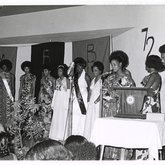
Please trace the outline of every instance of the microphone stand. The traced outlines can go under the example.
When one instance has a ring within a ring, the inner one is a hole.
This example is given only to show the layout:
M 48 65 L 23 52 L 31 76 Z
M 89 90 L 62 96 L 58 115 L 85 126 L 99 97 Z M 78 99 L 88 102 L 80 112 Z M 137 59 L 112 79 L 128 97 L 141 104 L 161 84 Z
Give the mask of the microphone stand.
M 73 86 L 74 88 L 73 80 L 73 76 L 70 76 L 69 78 L 70 82 L 69 80 L 70 83 L 69 86 L 70 84 L 69 97 L 68 111 L 67 114 L 66 121 L 64 133 L 63 141 L 68 137 L 72 135 L 72 115 L 73 111 L 72 113 L 73 109 Z

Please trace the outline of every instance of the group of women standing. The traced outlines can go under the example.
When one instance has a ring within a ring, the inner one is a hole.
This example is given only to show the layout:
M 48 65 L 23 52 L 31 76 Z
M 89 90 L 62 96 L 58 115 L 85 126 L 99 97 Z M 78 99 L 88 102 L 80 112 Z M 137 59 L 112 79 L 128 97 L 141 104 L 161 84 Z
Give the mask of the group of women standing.
M 72 121 L 72 135 L 82 135 L 89 139 L 90 137 L 94 122 L 96 118 L 103 117 L 112 116 L 117 113 L 120 108 L 119 97 L 113 88 L 114 87 L 134 87 L 135 83 L 130 72 L 127 68 L 129 61 L 127 54 L 122 51 L 113 51 L 109 57 L 109 61 L 111 66 L 111 71 L 107 74 L 103 74 L 104 66 L 102 62 L 98 61 L 94 62 L 92 68 L 91 68 L 95 78 L 91 81 L 89 75 L 85 72 L 86 62 L 83 58 L 79 57 L 74 60 L 74 65 L 75 63 L 73 74 L 69 80 L 67 73 L 68 67 L 64 64 L 58 66 L 57 70 L 58 74 L 58 78 L 56 79 L 50 75 L 51 69 L 47 66 L 43 66 L 42 78 L 41 81 L 38 102 L 42 107 L 40 111 L 43 117 L 46 127 L 45 137 L 57 140 L 65 140 L 67 136 L 67 130 L 68 110 L 71 105 L 72 107 L 71 119 Z M 142 85 L 150 89 L 148 94 L 145 98 L 142 113 L 155 112 L 160 112 L 160 101 L 161 79 L 159 73 L 165 69 L 159 56 L 151 55 L 146 58 L 145 66 L 146 64 L 146 70 L 150 73 L 142 81 Z M 14 76 L 10 72 L 12 65 L 9 60 L 3 60 L 0 64 L 2 71 L 0 74 L 0 105 L 1 111 L 0 118 L 1 124 L 5 123 L 6 115 L 10 110 L 9 105 L 11 101 L 11 96 L 14 96 Z M 21 67 L 25 74 L 20 77 L 19 100 L 26 99 L 30 99 L 34 98 L 35 88 L 36 76 L 31 73 L 31 62 L 27 61 L 22 63 Z M 102 111 L 100 107 L 100 101 L 102 101 Z M 72 94 L 72 102 L 70 102 L 70 97 Z M 8 82 L 6 86 L 4 80 Z M 6 97 L 4 97 L 4 93 L 6 93 Z M 72 105 L 68 104 L 72 103 Z
M 103 74 L 104 66 L 102 62 L 96 61 L 93 65 L 91 69 L 94 74 L 94 78 L 91 82 L 89 77 L 85 71 L 86 63 L 84 59 L 78 57 L 74 60 L 75 64 L 73 82 L 74 89 L 73 92 L 73 97 L 72 120 L 72 134 L 81 135 L 85 136 L 86 138 L 90 140 L 91 133 L 95 120 L 101 116 L 104 117 L 112 116 L 118 112 L 121 107 L 119 103 L 119 97 L 115 90 L 113 90 L 113 87 L 135 87 L 136 85 L 132 77 L 131 72 L 127 68 L 129 61 L 128 57 L 126 53 L 122 51 L 115 51 L 109 56 L 109 61 L 113 70 L 107 75 Z M 149 88 L 149 92 L 145 97 L 143 106 L 141 112 L 144 114 L 151 112 L 157 113 L 161 112 L 160 105 L 161 78 L 159 74 L 165 68 L 159 56 L 155 55 L 150 55 L 146 60 L 145 64 L 146 66 L 146 70 L 149 74 L 142 81 L 142 85 L 147 88 Z M 119 159 L 120 155 L 120 150 L 113 149 L 113 159 Z M 101 92 L 102 90 L 102 99 L 103 103 L 102 110 L 100 108 Z M 60 125 L 56 121 L 56 125 L 60 130 Z M 132 153 L 132 150 L 128 150 L 127 154 Z M 63 127 L 63 133 L 67 130 L 64 129 L 67 127 Z M 57 105 L 61 102 L 53 102 Z M 58 135 L 58 131 L 53 133 Z M 61 138 L 65 138 L 63 134 L 62 134 Z M 59 111 L 57 107 L 55 110 Z M 110 152 L 111 148 L 107 151 Z M 114 151 L 116 154 L 115 156 Z

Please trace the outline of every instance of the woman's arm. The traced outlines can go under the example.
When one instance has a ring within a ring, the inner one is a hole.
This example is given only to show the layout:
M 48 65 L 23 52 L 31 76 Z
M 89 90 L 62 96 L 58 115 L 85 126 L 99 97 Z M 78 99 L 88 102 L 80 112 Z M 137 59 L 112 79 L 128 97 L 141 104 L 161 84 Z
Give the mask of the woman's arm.
M 20 79 L 20 86 L 19 91 L 18 100 L 22 99 L 21 98 L 22 85 L 22 80 L 23 76 L 21 76 Z
M 155 74 L 151 74 L 149 79 L 145 86 L 147 88 L 152 88 L 154 90 L 158 89 L 158 87 L 159 87 L 161 82 L 161 78 L 159 74 L 157 73 L 153 73 Z
M 13 98 L 15 98 L 15 78 L 14 74 L 11 74 L 11 90 Z
M 32 95 L 34 98 L 35 93 L 35 89 L 36 81 L 36 76 L 34 76 L 34 79 L 32 83 Z
M 67 78 L 66 77 L 67 89 L 70 89 L 70 80 Z
M 56 80 L 53 76 L 53 81 L 52 79 L 53 85 L 53 90 L 55 90 L 56 84 Z
M 136 85 L 136 84 L 133 79 L 130 71 L 126 69 L 125 68 L 125 73 L 129 78 L 132 83 L 132 86 L 135 87 Z
M 40 103 L 41 99 L 41 92 L 43 87 L 42 84 L 42 80 L 41 78 L 40 84 L 40 88 L 38 96 L 38 103 Z

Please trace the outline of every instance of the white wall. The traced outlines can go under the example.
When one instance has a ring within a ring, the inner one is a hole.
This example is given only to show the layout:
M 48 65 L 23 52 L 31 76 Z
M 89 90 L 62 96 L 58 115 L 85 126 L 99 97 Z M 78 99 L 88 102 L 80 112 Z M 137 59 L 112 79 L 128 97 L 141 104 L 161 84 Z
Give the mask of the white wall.
M 136 27 L 124 33 L 117 37 L 113 38 L 113 44 L 114 50 L 120 50 L 118 49 L 125 51 L 129 56 L 130 60 L 130 64 L 128 68 L 132 73 L 134 79 L 137 85 L 137 86 L 141 86 L 140 82 L 145 75 L 148 74 L 145 70 L 145 59 L 149 50 L 151 44 L 150 40 L 148 44 L 145 51 L 143 51 L 145 36 L 146 32 L 141 32 L 142 29 L 148 27 L 148 37 L 153 36 L 155 40 L 155 41 L 151 54 L 155 54 L 160 55 L 158 50 L 160 45 L 165 44 L 165 29 L 164 31 L 165 25 L 165 19 L 163 18 L 165 14 L 165 6 L 137 6 L 137 9 L 132 9 L 132 12 L 136 12 L 136 18 L 134 18 L 136 21 Z M 134 15 L 130 15 L 131 18 Z
M 64 59 L 64 63 L 68 65 L 69 66 L 72 61 L 72 42 L 66 42 L 65 45 Z

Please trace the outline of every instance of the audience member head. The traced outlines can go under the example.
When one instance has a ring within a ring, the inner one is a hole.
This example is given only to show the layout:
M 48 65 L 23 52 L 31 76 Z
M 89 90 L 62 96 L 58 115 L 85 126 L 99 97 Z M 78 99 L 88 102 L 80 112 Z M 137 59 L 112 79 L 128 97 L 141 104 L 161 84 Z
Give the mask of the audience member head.
M 165 44 L 159 47 L 159 53 L 160 51 L 162 61 L 165 66 Z
M 156 55 L 151 55 L 146 58 L 145 66 L 146 64 L 146 69 L 149 73 L 153 71 L 157 71 L 160 72 L 164 70 L 165 68 L 165 66 L 164 66 L 160 57 Z
M 6 59 L 4 61 L 3 59 L 0 63 L 0 67 L 3 71 L 7 72 L 11 71 L 12 67 L 12 65 L 11 61 L 10 61 Z
M 58 75 L 60 77 L 64 77 L 62 76 L 67 77 L 67 73 L 68 67 L 66 64 L 63 64 L 59 65 L 57 69 Z
M 0 132 L 0 158 L 4 157 L 10 154 L 9 149 L 9 134 L 5 132 Z
M 83 69 L 85 69 L 86 65 L 86 61 L 82 58 L 80 57 L 76 57 L 78 58 L 74 59 L 75 67 L 75 73 L 80 74 L 82 73 Z
M 65 147 L 69 150 L 71 151 L 74 156 L 74 160 L 96 160 L 97 158 L 97 150 L 94 144 L 90 142 L 86 141 L 88 140 L 82 136 L 78 135 L 72 135 L 66 139 L 65 143 Z
M 31 62 L 29 61 L 24 61 L 21 65 L 21 69 L 26 73 L 24 74 L 30 73 L 31 69 L 32 65 L 31 67 Z
M 73 158 L 73 157 L 72 153 L 65 148 L 60 142 L 54 140 L 48 139 L 49 140 L 45 140 L 39 143 L 38 143 L 31 148 L 27 153 L 25 157 L 25 160 L 72 160 Z
M 104 69 L 104 66 L 102 62 L 98 61 L 94 62 L 91 68 L 93 73 L 94 73 L 95 76 L 97 76 L 103 73 Z
M 129 63 L 129 59 L 127 54 L 124 52 L 120 50 L 119 50 L 112 52 L 110 56 L 109 57 L 109 62 L 111 63 L 113 71 L 115 72 L 117 68 L 115 68 L 116 65 L 123 70 L 127 68 L 125 67 L 127 67 Z

